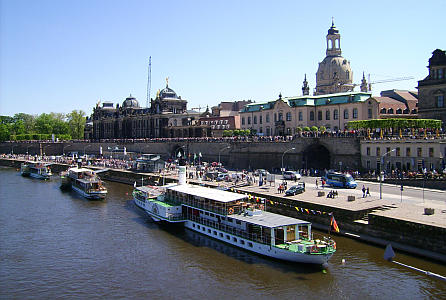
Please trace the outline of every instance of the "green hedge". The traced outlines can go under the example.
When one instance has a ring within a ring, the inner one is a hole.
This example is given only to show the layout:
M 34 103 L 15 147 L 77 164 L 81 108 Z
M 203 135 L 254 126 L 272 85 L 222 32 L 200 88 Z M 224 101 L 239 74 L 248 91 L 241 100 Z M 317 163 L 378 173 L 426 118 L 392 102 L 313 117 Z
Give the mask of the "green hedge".
M 20 134 L 18 135 L 11 135 L 10 138 L 11 141 L 15 141 L 32 140 L 51 140 L 53 135 L 49 134 Z M 60 140 L 71 140 L 71 135 L 65 134 L 56 134 L 55 137 L 56 138 Z

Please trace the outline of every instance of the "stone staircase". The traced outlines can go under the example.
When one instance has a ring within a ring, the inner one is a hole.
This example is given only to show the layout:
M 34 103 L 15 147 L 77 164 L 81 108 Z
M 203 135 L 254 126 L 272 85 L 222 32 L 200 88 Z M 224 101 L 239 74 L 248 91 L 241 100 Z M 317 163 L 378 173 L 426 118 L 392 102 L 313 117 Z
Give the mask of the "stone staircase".
M 397 208 L 396 206 L 392 205 L 383 205 L 371 211 L 371 213 L 379 211 L 383 211 L 392 209 Z M 361 219 L 353 221 L 355 222 L 353 223 L 359 224 L 368 225 L 368 214 L 370 213 L 366 213 Z

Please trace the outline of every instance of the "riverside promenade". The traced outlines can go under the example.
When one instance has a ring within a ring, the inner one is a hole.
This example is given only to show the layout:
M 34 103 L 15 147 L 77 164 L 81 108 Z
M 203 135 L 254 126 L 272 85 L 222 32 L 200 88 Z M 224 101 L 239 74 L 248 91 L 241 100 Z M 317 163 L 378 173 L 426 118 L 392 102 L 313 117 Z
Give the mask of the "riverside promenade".
M 324 190 L 307 187 L 306 192 L 293 196 L 286 196 L 278 191 L 278 185 L 268 183 L 261 186 L 257 182 L 249 186 L 244 180 L 238 185 L 228 182 L 223 183 L 193 179 L 186 179 L 190 184 L 199 184 L 211 187 L 223 186 L 234 192 L 247 194 L 265 203 L 265 210 L 313 222 L 314 227 L 324 230 L 328 230 L 332 214 L 334 215 L 340 230 L 339 234 L 363 241 L 385 246 L 389 244 L 395 249 L 434 259 L 439 261 L 446 262 L 446 211 L 444 203 L 431 203 L 407 204 L 386 200 L 387 195 L 383 193 L 383 199 L 373 197 L 349 199 L 349 190 L 338 190 L 339 196 L 335 198 L 326 198 L 330 188 Z M 154 184 L 160 178 L 158 173 L 147 173 L 113 169 L 100 175 L 103 180 L 115 181 L 133 185 L 134 181 L 141 183 L 140 179 L 144 178 L 144 184 Z M 0 165 L 14 167 L 20 167 L 22 160 L 16 160 L 1 158 Z M 164 180 L 169 183 L 178 179 L 175 171 L 164 175 Z M 68 165 L 60 164 L 54 164 L 55 175 L 60 170 L 67 169 Z M 434 209 L 434 214 L 426 214 L 426 209 Z M 325 191 L 325 196 L 319 193 Z

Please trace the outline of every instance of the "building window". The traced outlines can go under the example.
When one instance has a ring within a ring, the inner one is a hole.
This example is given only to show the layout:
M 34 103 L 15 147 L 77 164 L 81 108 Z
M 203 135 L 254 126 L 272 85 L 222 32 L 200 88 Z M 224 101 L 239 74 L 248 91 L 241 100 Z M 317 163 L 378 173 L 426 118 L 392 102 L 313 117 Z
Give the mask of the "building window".
M 380 111 L 381 114 L 386 114 L 387 112 L 386 108 L 382 108 Z
M 257 116 L 254 116 L 253 119 L 253 124 L 257 124 Z
M 322 120 L 322 111 L 318 111 L 318 120 Z
M 417 155 L 418 157 L 422 157 L 422 148 L 417 148 Z
M 251 117 L 248 117 L 247 122 L 248 125 L 251 124 Z
M 291 114 L 291 112 L 287 112 L 286 115 L 286 121 L 292 121 Z
M 353 117 L 354 119 L 358 118 L 358 110 L 359 109 L 355 108 L 353 110 Z
M 266 123 L 269 123 L 270 122 L 270 118 L 269 114 L 266 114 Z
M 274 117 L 274 122 L 277 122 L 277 114 L 275 112 Z
M 298 115 L 299 121 L 303 121 L 303 112 L 301 111 L 299 111 Z
M 268 136 L 272 135 L 270 133 L 270 129 L 268 126 L 266 130 L 267 130 L 267 134 L 266 132 L 267 136 Z
M 399 108 L 396 110 L 396 114 L 402 114 L 402 110 L 403 109 Z
M 372 168 L 371 167 L 370 161 L 366 161 L 366 168 L 368 169 Z
M 400 147 L 396 147 L 396 156 L 401 156 L 401 154 Z
M 434 157 L 434 148 L 429 148 L 429 157 Z
M 370 107 L 368 110 L 368 118 L 372 118 L 372 110 Z
M 278 118 L 279 121 L 283 121 L 283 113 L 281 112 L 279 112 L 278 116 L 279 120 Z
M 370 147 L 367 147 L 366 150 L 366 155 L 369 156 L 370 156 L 371 152 L 371 151 Z
M 388 109 L 388 114 L 394 114 L 394 112 L 393 108 L 389 108 L 391 109 Z
M 411 149 L 412 148 L 408 147 L 406 149 L 406 157 L 410 157 L 411 155 Z
M 263 123 L 263 119 L 262 116 L 259 116 L 259 124 L 262 124 Z
M 389 147 L 387 147 L 386 150 L 387 156 L 390 156 L 391 152 L 391 148 Z
M 338 118 L 338 111 L 336 108 L 334 111 L 334 120 L 337 120 Z
M 438 95 L 440 96 L 435 96 L 435 101 L 437 105 L 437 107 L 444 107 L 444 96 L 442 95 Z
M 310 121 L 314 121 L 314 113 L 312 110 L 310 113 Z
M 376 150 L 376 156 L 381 156 L 381 154 L 380 147 L 377 147 Z
M 245 117 L 242 117 L 242 125 L 245 125 Z
M 348 119 L 348 109 L 345 109 L 344 112 L 344 119 Z
M 291 135 L 291 128 L 287 127 L 289 128 L 286 128 L 286 133 L 287 135 Z
M 326 120 L 330 120 L 330 112 L 328 109 L 326 112 Z

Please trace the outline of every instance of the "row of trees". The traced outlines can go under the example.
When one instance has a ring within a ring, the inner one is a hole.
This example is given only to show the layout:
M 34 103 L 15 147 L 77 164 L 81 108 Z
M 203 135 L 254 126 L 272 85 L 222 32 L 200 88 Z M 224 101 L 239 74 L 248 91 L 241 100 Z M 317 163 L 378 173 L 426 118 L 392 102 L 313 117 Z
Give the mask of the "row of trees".
M 348 121 L 348 128 L 359 130 L 358 129 L 403 129 L 409 128 L 414 129 L 441 129 L 441 120 L 427 119 L 409 119 L 391 118 L 388 119 L 361 120 L 359 121 Z
M 52 112 L 48 114 L 44 113 L 40 115 L 33 115 L 22 113 L 15 114 L 13 117 L 7 116 L 0 116 L 0 141 L 17 140 L 31 140 L 50 139 L 53 134 L 61 139 L 83 139 L 84 135 L 84 130 L 86 119 L 85 111 L 80 110 L 74 110 L 68 114 Z

